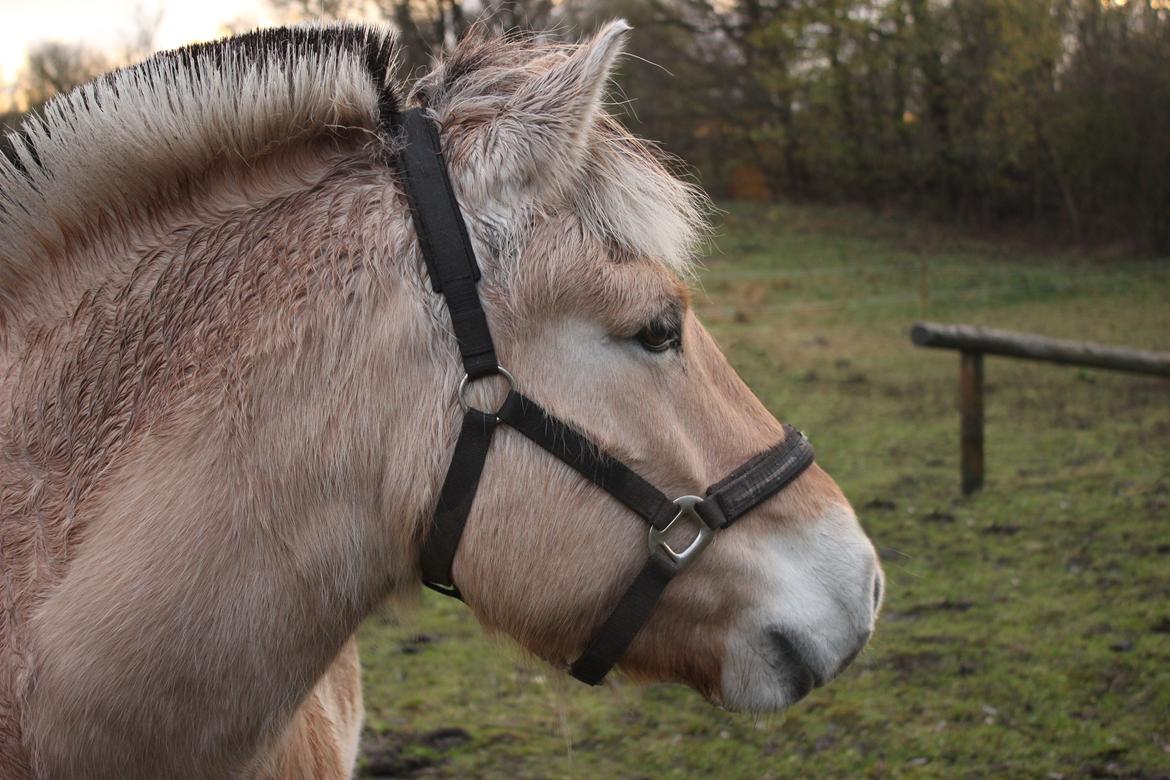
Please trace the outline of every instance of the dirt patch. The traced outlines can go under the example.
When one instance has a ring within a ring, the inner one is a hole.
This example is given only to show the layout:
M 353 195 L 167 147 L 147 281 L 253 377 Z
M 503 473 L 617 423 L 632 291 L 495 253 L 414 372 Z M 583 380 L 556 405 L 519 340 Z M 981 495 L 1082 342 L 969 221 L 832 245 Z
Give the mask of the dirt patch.
M 419 633 L 409 637 L 397 647 L 400 653 L 407 654 L 416 654 L 420 652 L 428 645 L 435 641 L 435 637 L 424 633 Z
M 456 727 L 446 727 L 423 733 L 366 730 L 363 734 L 359 767 L 359 777 L 368 779 L 379 778 L 410 778 L 429 774 L 428 770 L 444 762 L 447 752 L 472 741 L 471 735 L 463 729 Z
M 1124 751 L 1117 751 L 1104 751 L 1092 762 L 1081 768 L 1080 772 L 1070 777 L 1081 778 L 1088 780 L 1103 780 L 1107 779 L 1126 780 L 1170 780 L 1170 775 L 1164 772 L 1138 767 L 1130 766 L 1120 760 L 1110 760 L 1124 758 Z
M 884 613 L 884 619 L 897 621 L 902 620 L 913 620 L 927 614 L 936 613 L 960 613 L 968 611 L 974 606 L 972 602 L 959 600 L 944 599 L 940 601 L 921 604 L 913 606 L 905 610 L 895 611 L 891 610 Z
M 1008 523 L 993 523 L 981 529 L 983 533 L 991 535 L 1000 535 L 1009 536 L 1017 534 L 1021 529 L 1020 525 Z
M 913 653 L 898 653 L 883 658 L 879 665 L 890 668 L 899 678 L 907 679 L 925 674 L 935 673 L 946 665 L 946 660 L 942 654 L 930 651 Z

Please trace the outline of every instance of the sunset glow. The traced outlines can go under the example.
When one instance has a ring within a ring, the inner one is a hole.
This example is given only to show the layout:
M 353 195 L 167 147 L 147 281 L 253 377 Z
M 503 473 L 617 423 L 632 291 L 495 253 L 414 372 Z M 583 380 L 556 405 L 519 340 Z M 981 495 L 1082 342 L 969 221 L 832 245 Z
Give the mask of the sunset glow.
M 198 41 L 216 38 L 225 33 L 229 25 L 237 28 L 274 23 L 276 15 L 264 0 L 0 0 L 0 17 L 5 21 L 0 27 L 0 83 L 8 84 L 17 78 L 29 47 L 41 41 L 83 42 L 107 53 L 116 60 L 136 31 L 136 19 L 151 18 L 162 12 L 154 42 L 156 48 L 167 49 Z

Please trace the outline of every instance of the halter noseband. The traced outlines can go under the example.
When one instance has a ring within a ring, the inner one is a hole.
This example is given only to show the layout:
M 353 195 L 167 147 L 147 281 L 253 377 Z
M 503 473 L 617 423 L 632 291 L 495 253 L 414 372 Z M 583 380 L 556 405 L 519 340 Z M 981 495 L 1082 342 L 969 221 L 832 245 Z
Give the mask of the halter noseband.
M 723 529 L 796 479 L 814 461 L 812 448 L 804 434 L 785 424 L 785 440 L 746 462 L 699 497 L 688 494 L 672 500 L 624 464 L 605 454 L 590 439 L 519 392 L 513 377 L 499 365 L 476 285 L 480 274 L 468 233 L 448 176 L 435 125 L 418 109 L 391 113 L 389 124 L 404 143 L 398 156 L 398 166 L 433 289 L 445 297 L 465 372 L 457 393 L 464 413 L 460 432 L 421 554 L 422 582 L 448 596 L 462 598 L 452 579 L 452 565 L 473 502 L 495 428 L 502 424 L 510 426 L 614 497 L 649 524 L 649 558 L 603 624 L 596 630 L 581 656 L 572 665 L 569 673 L 586 684 L 598 684 L 626 650 L 648 618 L 671 579 L 688 567 Z M 469 384 L 488 375 L 501 375 L 511 384 L 506 400 L 495 414 L 469 407 L 464 396 Z M 665 533 L 684 516 L 698 525 L 698 535 L 681 551 L 668 546 Z

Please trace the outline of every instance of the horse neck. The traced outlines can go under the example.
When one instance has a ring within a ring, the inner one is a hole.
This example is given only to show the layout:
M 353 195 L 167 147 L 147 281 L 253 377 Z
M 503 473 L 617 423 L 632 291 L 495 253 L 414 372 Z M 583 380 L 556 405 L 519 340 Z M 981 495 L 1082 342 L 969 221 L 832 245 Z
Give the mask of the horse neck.
M 194 227 L 180 239 L 184 246 L 214 252 L 202 269 L 191 255 L 172 256 L 167 267 L 133 270 L 116 295 L 106 295 L 72 326 L 56 329 L 38 359 L 58 388 L 110 376 L 109 398 L 97 398 L 106 420 L 46 420 L 21 434 L 48 452 L 56 441 L 74 441 L 71 467 L 53 477 L 29 519 L 44 525 L 54 543 L 55 585 L 47 599 L 23 593 L 32 614 L 24 653 L 37 666 L 33 727 L 55 728 L 90 713 L 61 713 L 53 702 L 90 702 L 127 720 L 109 727 L 150 733 L 166 726 L 144 715 L 142 701 L 186 700 L 191 735 L 162 734 L 159 739 L 206 739 L 208 733 L 270 739 L 363 617 L 387 594 L 414 581 L 418 528 L 441 480 L 441 453 L 454 425 L 444 387 L 454 387 L 454 356 L 435 357 L 433 313 L 420 303 L 418 270 L 402 268 L 392 258 L 406 246 L 408 224 L 382 170 L 314 181 L 284 199 L 274 214 L 249 206 L 206 230 Z M 4 489 L 11 487 L 45 464 L 7 462 Z M 182 690 L 159 696 L 158 686 L 182 685 Z M 223 208 L 203 204 L 204 213 L 222 214 Z M 113 333 L 104 354 L 100 334 Z M 268 222 L 248 222 L 263 211 Z
M 84 217 L 75 215 L 57 226 L 58 233 L 39 242 L 34 250 L 21 244 L 24 237 L 0 236 L 0 246 L 17 254 L 22 273 L 9 281 L 0 302 L 0 315 L 8 337 L 24 336 L 44 325 L 69 317 L 86 296 L 98 290 L 119 290 L 127 286 L 150 287 L 154 274 L 192 258 L 203 264 L 205 255 L 197 244 L 199 232 L 217 228 L 230 237 L 234 222 L 278 209 L 283 201 L 320 183 L 335 167 L 355 157 L 348 150 L 355 142 L 342 139 L 316 140 L 279 146 L 265 156 L 244 163 L 230 158 L 197 173 L 153 182 L 148 172 L 142 172 L 141 192 L 112 212 L 105 201 L 91 201 Z M 78 184 L 79 191 L 101 189 Z

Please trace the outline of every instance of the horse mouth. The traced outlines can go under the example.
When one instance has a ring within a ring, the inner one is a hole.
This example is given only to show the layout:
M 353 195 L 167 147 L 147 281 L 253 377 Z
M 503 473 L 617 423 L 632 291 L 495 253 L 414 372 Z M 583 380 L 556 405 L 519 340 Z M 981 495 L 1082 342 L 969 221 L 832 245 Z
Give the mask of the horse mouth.
M 769 663 L 780 678 L 784 680 L 793 704 L 804 698 L 815 688 L 824 684 L 825 678 L 818 672 L 813 660 L 812 654 L 805 644 L 781 628 L 774 628 L 767 631 L 770 654 Z

